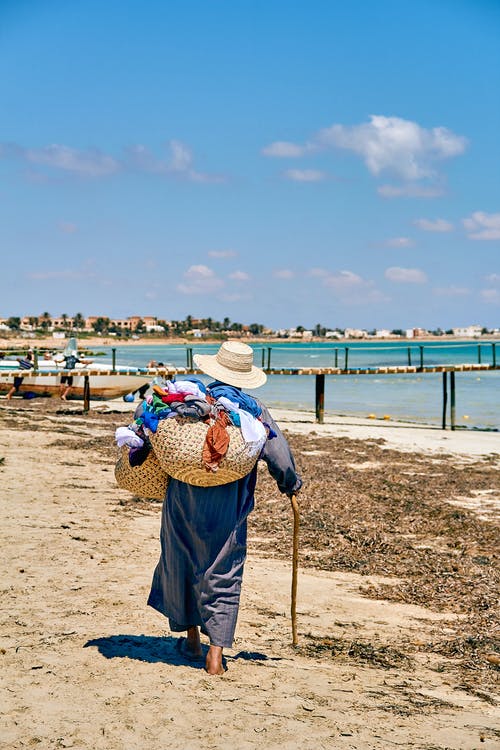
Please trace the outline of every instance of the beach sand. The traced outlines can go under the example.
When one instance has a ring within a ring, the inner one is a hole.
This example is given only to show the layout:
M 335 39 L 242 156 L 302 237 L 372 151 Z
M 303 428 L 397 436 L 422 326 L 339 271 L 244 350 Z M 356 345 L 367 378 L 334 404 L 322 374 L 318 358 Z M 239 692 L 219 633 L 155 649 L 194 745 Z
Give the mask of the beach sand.
M 114 427 L 130 421 L 123 404 L 98 405 L 86 416 L 78 403 L 63 406 L 54 399 L 27 401 L 0 401 L 1 436 L 0 456 L 2 559 L 2 689 L 0 739 L 1 748 L 84 748 L 90 750 L 198 750 L 209 748 L 251 748 L 316 750 L 320 748 L 462 750 L 497 747 L 500 735 L 495 679 L 498 675 L 498 577 L 497 562 L 500 437 L 499 433 L 451 432 L 362 420 L 332 419 L 318 426 L 308 414 L 275 412 L 288 434 L 305 481 L 301 503 L 301 531 L 298 612 L 299 649 L 292 649 L 289 610 L 291 567 L 291 513 L 288 499 L 279 495 L 264 466 L 259 468 L 258 502 L 249 526 L 249 551 L 236 642 L 227 653 L 227 671 L 222 678 L 209 678 L 200 665 L 183 662 L 163 617 L 145 605 L 159 550 L 160 503 L 135 499 L 114 485 Z

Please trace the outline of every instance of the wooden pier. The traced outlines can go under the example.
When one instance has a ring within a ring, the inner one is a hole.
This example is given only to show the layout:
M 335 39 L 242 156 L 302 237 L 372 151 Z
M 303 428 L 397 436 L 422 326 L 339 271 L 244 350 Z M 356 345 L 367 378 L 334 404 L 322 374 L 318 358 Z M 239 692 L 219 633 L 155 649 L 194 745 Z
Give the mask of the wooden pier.
M 429 365 L 387 366 L 343 369 L 338 367 L 301 367 L 263 368 L 268 376 L 315 376 L 315 406 L 316 422 L 324 423 L 324 411 L 326 376 L 370 376 L 442 373 L 442 430 L 447 428 L 447 414 L 449 401 L 449 421 L 451 430 L 455 430 L 456 373 L 465 372 L 479 372 L 500 370 L 500 365 L 495 364 L 481 363 L 467 363 L 452 365 Z M 61 375 L 84 376 L 84 410 L 88 410 L 91 396 L 91 377 L 96 376 L 112 376 L 118 373 L 114 366 L 108 370 L 58 370 L 56 374 L 53 370 L 45 372 L 38 369 L 28 370 L 8 370 L 0 371 L 0 384 L 10 381 L 16 376 L 28 377 L 34 374 L 38 377 Z M 190 374 L 200 375 L 204 374 L 192 366 L 192 359 L 189 360 L 190 367 L 174 367 L 170 366 L 151 368 L 133 368 L 126 370 L 120 367 L 119 374 L 134 376 L 143 375 L 146 380 L 158 376 L 169 378 Z

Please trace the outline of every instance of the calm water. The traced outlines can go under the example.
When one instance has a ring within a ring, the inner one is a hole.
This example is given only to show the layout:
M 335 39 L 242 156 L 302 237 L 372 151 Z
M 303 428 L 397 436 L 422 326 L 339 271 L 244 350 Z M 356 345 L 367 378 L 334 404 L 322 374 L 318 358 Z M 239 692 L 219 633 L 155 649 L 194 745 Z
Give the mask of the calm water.
M 492 342 L 443 344 L 439 342 L 414 343 L 402 342 L 362 342 L 349 344 L 347 354 L 345 344 L 325 343 L 304 344 L 294 343 L 272 344 L 270 367 L 310 367 L 345 366 L 351 368 L 390 365 L 408 365 L 410 355 L 412 365 L 419 365 L 423 345 L 423 364 L 492 363 L 494 355 L 500 363 L 500 341 L 494 354 Z M 433 424 L 441 424 L 442 396 L 442 375 L 429 373 L 401 375 L 326 376 L 325 409 L 330 413 L 363 416 L 374 413 L 378 418 L 388 414 L 394 419 Z M 456 373 L 456 420 L 458 425 L 471 428 L 500 429 L 499 395 L 500 391 L 500 371 Z M 259 396 L 271 406 L 314 410 L 315 376 L 270 376 L 265 386 L 259 389 Z M 120 347 L 117 343 L 116 350 L 117 365 L 146 366 L 151 359 L 176 366 L 187 366 L 187 347 L 175 345 L 141 345 Z M 267 366 L 268 359 L 267 345 L 253 344 L 255 365 Z M 192 353 L 215 353 L 220 344 L 191 344 Z M 111 356 L 111 347 L 102 347 L 101 351 Z

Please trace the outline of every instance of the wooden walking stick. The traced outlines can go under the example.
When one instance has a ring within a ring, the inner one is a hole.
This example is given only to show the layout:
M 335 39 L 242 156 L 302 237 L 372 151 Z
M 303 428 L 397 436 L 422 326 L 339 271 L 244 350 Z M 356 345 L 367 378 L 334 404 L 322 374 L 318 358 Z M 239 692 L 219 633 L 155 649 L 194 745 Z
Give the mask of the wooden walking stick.
M 297 647 L 298 643 L 296 615 L 297 584 L 298 566 L 299 536 L 299 509 L 296 495 L 292 494 L 290 498 L 293 512 L 293 545 L 292 568 L 291 604 L 292 639 L 292 645 Z

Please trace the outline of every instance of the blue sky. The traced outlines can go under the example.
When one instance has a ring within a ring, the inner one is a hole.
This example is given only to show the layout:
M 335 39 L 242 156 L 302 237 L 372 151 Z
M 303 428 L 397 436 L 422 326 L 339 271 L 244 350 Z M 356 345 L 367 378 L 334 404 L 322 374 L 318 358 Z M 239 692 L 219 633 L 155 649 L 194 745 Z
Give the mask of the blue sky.
M 0 316 L 41 313 L 122 316 L 140 314 L 178 320 L 188 315 L 280 326 L 440 327 L 478 323 L 491 327 L 500 325 L 500 3 L 492 0 L 355 0 L 347 1 L 153 0 L 1 0 L 0 5 L 0 241 L 2 248 Z

